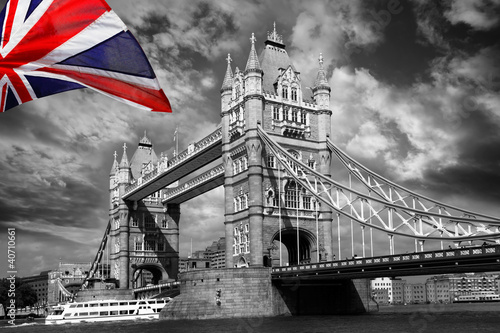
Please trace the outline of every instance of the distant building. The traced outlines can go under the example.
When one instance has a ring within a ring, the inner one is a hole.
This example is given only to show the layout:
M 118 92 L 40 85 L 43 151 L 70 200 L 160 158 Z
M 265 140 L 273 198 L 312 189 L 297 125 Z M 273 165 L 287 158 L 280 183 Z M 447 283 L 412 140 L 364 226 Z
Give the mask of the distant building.
M 211 246 L 207 247 L 206 251 L 208 254 L 208 256 L 211 260 L 211 268 L 217 269 L 221 268 L 225 268 L 225 250 L 226 242 L 225 237 L 221 237 L 218 241 L 214 241 Z
M 377 278 L 371 281 L 372 293 L 376 295 L 375 300 L 380 304 L 403 304 L 405 300 L 404 299 L 404 285 L 406 284 L 406 280 L 404 280 L 397 278 L 392 278 L 385 277 L 381 278 Z M 380 301 L 376 299 L 380 297 Z M 384 295 L 387 294 L 387 296 Z
M 415 304 L 424 303 L 427 301 L 425 284 L 423 283 L 408 283 L 404 285 L 404 300 L 405 304 Z
M 21 278 L 21 283 L 25 283 L 29 285 L 36 292 L 37 298 L 37 304 L 42 306 L 47 304 L 48 293 L 49 283 L 49 271 L 42 271 L 40 274 L 32 276 L 24 277 Z
M 469 295 L 474 292 L 483 291 L 487 291 L 493 293 L 498 293 L 498 275 L 466 273 L 467 274 L 450 274 L 432 277 L 427 279 L 426 284 L 428 302 L 439 303 L 449 303 L 453 301 L 455 297 L 462 295 Z
M 218 241 L 214 241 L 211 245 L 204 250 L 195 251 L 187 258 L 179 258 L 179 272 L 183 272 L 191 270 L 202 269 L 216 269 L 225 268 L 225 237 L 221 237 Z

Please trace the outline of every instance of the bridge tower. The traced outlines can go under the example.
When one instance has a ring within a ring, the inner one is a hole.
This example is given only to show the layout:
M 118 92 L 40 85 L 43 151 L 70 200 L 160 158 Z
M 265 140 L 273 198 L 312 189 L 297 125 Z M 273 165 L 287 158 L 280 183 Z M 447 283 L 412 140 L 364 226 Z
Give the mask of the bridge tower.
M 262 126 L 269 135 L 297 158 L 325 175 L 330 176 L 331 157 L 326 142 L 331 130 L 330 90 L 323 67 L 323 59 L 320 55 L 317 77 L 311 90 L 304 85 L 299 72 L 292 63 L 286 51 L 282 36 L 278 34 L 275 25 L 273 31 L 268 33 L 262 52 L 257 56 L 255 38 L 252 33 L 250 53 L 243 71 L 236 67 L 233 74 L 230 55 L 221 90 L 222 144 L 222 156 L 225 169 L 225 209 L 226 267 L 258 266 L 274 264 L 278 266 L 280 256 L 278 242 L 288 250 L 289 263 L 325 261 L 332 258 L 332 209 L 316 203 L 312 195 L 296 184 L 290 176 L 282 169 L 276 157 L 264 147 L 258 133 L 258 126 Z
M 129 163 L 125 143 L 121 162 L 117 163 L 115 151 L 115 159 L 110 174 L 110 202 L 109 215 L 111 226 L 107 245 L 109 253 L 110 269 L 110 277 L 118 280 L 120 289 L 137 288 L 146 283 L 156 284 L 160 281 L 176 279 L 178 274 L 179 232 L 178 226 L 180 215 L 179 205 L 170 204 L 163 207 L 159 191 L 137 202 L 125 201 L 121 199 L 127 186 L 142 180 L 142 177 L 158 166 L 163 154 L 158 158 L 151 141 L 145 133 L 132 157 Z

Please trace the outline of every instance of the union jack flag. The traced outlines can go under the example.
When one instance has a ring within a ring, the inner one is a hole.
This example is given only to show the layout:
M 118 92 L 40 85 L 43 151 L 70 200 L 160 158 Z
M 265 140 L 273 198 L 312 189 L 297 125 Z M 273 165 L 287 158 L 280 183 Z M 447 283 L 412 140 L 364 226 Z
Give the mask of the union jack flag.
M 170 104 L 159 84 L 155 74 L 144 52 L 132 34 L 104 0 L 9 0 L 0 15 L 0 112 L 35 99 L 65 91 L 87 87 L 131 105 L 154 111 L 171 112 Z

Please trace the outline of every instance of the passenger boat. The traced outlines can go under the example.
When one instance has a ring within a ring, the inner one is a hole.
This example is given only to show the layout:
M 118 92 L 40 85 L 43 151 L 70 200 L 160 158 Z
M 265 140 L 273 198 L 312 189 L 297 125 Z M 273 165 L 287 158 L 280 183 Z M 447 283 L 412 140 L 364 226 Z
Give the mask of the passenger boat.
M 491 293 L 492 292 L 479 291 L 481 292 L 473 292 L 470 294 L 466 295 L 462 295 L 455 297 L 454 301 L 455 303 L 464 302 L 499 302 L 500 300 L 500 295 Z
M 165 298 L 157 299 L 127 300 L 105 300 L 81 302 L 74 302 L 68 303 L 54 307 L 45 320 L 45 324 L 58 324 L 71 323 L 92 322 L 111 321 L 134 320 L 143 319 L 150 320 L 159 319 L 160 310 L 171 300 L 170 296 Z

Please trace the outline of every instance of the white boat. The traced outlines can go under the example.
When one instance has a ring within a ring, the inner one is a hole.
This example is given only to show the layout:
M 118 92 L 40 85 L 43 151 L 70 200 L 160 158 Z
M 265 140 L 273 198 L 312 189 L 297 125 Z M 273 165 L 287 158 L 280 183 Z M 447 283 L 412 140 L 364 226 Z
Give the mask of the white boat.
M 45 324 L 60 324 L 71 323 L 92 322 L 111 321 L 134 320 L 144 319 L 149 320 L 159 319 L 160 310 L 171 300 L 170 296 L 165 298 L 157 299 L 125 300 L 104 300 L 81 302 L 73 302 L 57 306 L 53 308 L 45 320 Z

